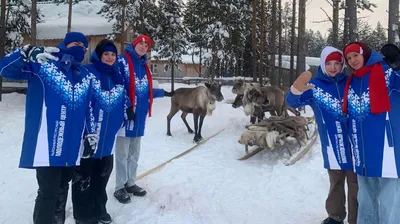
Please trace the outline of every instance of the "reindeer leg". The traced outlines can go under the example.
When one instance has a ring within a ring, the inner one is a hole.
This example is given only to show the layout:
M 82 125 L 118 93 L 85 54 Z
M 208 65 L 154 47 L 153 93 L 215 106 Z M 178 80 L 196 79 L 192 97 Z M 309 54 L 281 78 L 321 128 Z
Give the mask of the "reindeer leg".
M 258 123 L 260 123 L 264 118 L 265 117 L 265 113 L 261 110 L 258 117 Z
M 170 113 L 168 114 L 167 119 L 167 134 L 168 136 L 172 136 L 171 132 L 170 131 L 170 122 L 172 118 L 179 110 L 179 108 L 177 106 L 173 105 L 171 105 Z
M 251 124 L 255 124 L 256 120 L 256 116 L 252 115 L 250 115 L 250 122 Z
M 292 156 L 292 154 L 289 147 L 286 147 L 288 153 L 291 158 Z
M 189 133 L 193 134 L 194 132 L 190 127 L 186 119 L 186 116 L 189 114 L 185 112 L 183 112 L 181 116 L 182 119 L 184 123 L 187 128 Z
M 199 114 L 195 112 L 193 112 L 194 120 L 195 135 L 193 140 L 194 140 L 195 143 L 198 143 L 200 140 L 198 133 L 198 128 L 199 130 L 198 126 L 199 118 Z
M 201 130 L 202 130 L 203 123 L 205 116 L 206 115 L 200 115 L 200 120 L 199 125 L 198 136 L 200 140 L 203 140 L 203 138 L 201 134 Z

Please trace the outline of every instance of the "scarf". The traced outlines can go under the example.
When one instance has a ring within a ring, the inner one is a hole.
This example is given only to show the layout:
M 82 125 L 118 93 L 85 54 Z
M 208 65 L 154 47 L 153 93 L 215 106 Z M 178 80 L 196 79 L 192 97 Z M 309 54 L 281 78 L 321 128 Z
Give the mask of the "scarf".
M 129 87 L 129 91 L 128 95 L 132 105 L 135 105 L 136 90 L 135 87 L 135 76 L 134 67 L 131 55 L 127 52 L 125 52 L 125 55 L 128 60 L 128 64 L 130 73 Z M 149 108 L 149 117 L 151 117 L 153 100 L 153 89 L 151 72 L 149 67 L 146 62 L 144 64 L 146 71 L 147 78 L 149 86 L 149 99 L 150 103 Z
M 371 113 L 375 114 L 379 114 L 385 112 L 390 112 L 390 101 L 383 68 L 381 63 L 376 63 L 370 66 L 365 66 L 353 72 L 345 85 L 343 102 L 342 109 L 343 112 L 346 113 L 348 112 L 348 93 L 350 85 L 354 76 L 361 78 L 365 76 L 366 74 L 370 73 L 369 83 L 370 103 Z

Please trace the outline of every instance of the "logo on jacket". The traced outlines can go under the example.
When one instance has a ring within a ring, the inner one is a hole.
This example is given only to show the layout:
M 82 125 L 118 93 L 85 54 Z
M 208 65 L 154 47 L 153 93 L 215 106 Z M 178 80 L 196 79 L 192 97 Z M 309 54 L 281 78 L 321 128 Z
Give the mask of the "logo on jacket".
M 329 93 L 318 87 L 314 87 L 316 88 L 313 88 L 313 94 L 317 104 L 320 106 L 330 114 L 334 116 L 336 119 L 341 120 L 339 119 L 344 119 L 345 117 L 342 111 L 342 101 L 334 97 Z
M 137 79 L 136 77 L 135 81 L 136 87 L 136 92 L 137 96 L 142 96 L 146 94 L 148 94 L 149 90 L 149 86 L 148 81 L 146 76 L 145 76 L 141 79 Z
M 93 88 L 95 92 L 95 94 L 94 92 L 95 97 L 100 104 L 101 109 L 107 112 L 111 111 L 122 102 L 125 98 L 125 90 L 123 85 L 115 85 L 112 89 L 108 91 L 101 89 L 101 82 L 98 80 L 93 76 Z
M 43 76 L 44 82 L 52 88 L 62 99 L 66 103 L 68 107 L 73 105 L 78 106 L 82 105 L 85 100 L 90 84 L 90 75 L 88 74 L 83 78 L 81 82 L 74 85 L 69 81 L 64 73 L 59 70 L 57 66 L 53 63 L 47 63 L 42 65 L 41 70 Z
M 348 95 L 348 107 L 349 114 L 356 118 L 357 121 L 362 121 L 370 112 L 370 103 L 369 88 L 367 88 L 367 91 L 362 93 L 361 96 L 357 95 L 354 90 L 354 89 L 350 87 Z

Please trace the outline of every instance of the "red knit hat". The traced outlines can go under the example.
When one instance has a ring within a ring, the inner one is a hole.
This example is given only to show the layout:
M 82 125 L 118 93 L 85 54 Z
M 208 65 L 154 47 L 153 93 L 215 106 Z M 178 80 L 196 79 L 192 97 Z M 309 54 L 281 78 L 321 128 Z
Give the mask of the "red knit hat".
M 344 50 L 344 55 L 347 56 L 347 54 L 351 52 L 355 52 L 360 54 L 363 55 L 364 53 L 364 51 L 361 45 L 357 43 L 352 43 L 348 45 L 347 45 Z
M 343 58 L 341 54 L 342 53 L 336 52 L 334 52 L 330 54 L 326 57 L 325 63 L 329 62 L 330 61 L 337 61 L 341 63 L 343 63 Z
M 148 44 L 149 49 L 149 51 L 152 45 L 152 42 L 150 38 L 151 37 L 149 37 L 146 35 L 140 34 L 142 35 L 140 35 L 133 40 L 132 43 L 133 47 L 134 47 L 140 42 L 144 42 Z
M 367 63 L 371 55 L 371 50 L 368 46 L 368 45 L 362 42 L 354 42 L 350 43 L 344 47 L 344 56 L 347 63 L 347 54 L 351 53 L 349 52 L 354 52 L 358 53 L 362 55 L 364 59 L 364 64 Z

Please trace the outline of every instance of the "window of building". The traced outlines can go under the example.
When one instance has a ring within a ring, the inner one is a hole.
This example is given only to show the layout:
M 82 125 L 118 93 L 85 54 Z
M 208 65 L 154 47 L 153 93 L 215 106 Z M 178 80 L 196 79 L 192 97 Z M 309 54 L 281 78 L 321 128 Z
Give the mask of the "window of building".
M 156 75 L 157 73 L 157 64 L 151 64 L 151 70 L 152 74 Z

